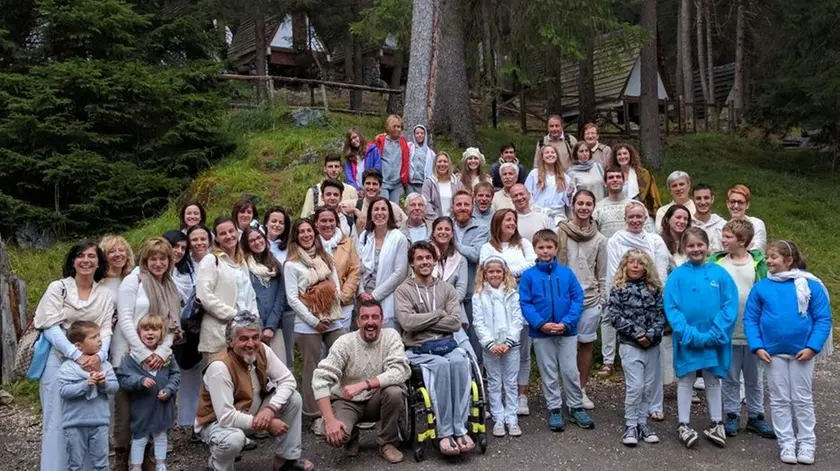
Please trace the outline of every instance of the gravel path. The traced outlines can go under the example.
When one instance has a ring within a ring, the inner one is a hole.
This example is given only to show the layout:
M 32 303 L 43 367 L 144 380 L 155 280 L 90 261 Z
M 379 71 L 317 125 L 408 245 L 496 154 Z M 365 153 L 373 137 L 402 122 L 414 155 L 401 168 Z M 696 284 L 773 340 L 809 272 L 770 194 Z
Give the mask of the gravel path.
M 620 465 L 628 469 L 650 471 L 687 469 L 698 470 L 757 470 L 764 471 L 791 468 L 779 462 L 776 442 L 742 432 L 738 437 L 730 438 L 725 449 L 718 448 L 702 438 L 692 451 L 684 449 L 675 435 L 675 393 L 673 388 L 666 390 L 666 422 L 654 424 L 662 442 L 654 445 L 641 444 L 634 449 L 625 448 L 620 442 L 623 426 L 623 383 L 618 379 L 613 382 L 602 382 L 591 385 L 589 394 L 598 407 L 591 414 L 596 423 L 595 430 L 583 430 L 570 425 L 562 434 L 548 431 L 541 399 L 533 395 L 531 402 L 532 415 L 521 420 L 524 436 L 517 438 L 495 439 L 491 437 L 486 455 L 475 454 L 465 458 L 446 460 L 431 449 L 424 463 L 415 463 L 406 449 L 406 461 L 399 465 L 390 466 L 376 455 L 375 431 L 362 431 L 361 456 L 351 459 L 345 458 L 341 450 L 333 449 L 307 431 L 304 436 L 304 455 L 314 462 L 319 470 L 362 470 L 371 471 L 391 469 L 433 470 L 445 465 L 449 469 L 497 470 L 536 469 L 584 469 L 588 471 L 611 470 Z M 817 463 L 807 469 L 820 470 L 840 470 L 840 403 L 840 362 L 819 365 L 815 378 L 818 446 Z M 0 410 L 0 470 L 34 470 L 38 468 L 40 419 L 28 409 L 20 406 L 2 406 Z M 204 445 L 190 444 L 179 432 L 172 435 L 175 450 L 170 457 L 169 470 L 197 471 L 206 461 L 208 454 Z M 265 470 L 270 466 L 270 440 L 262 440 L 257 450 L 245 453 L 243 461 L 237 465 L 237 470 Z M 694 406 L 694 426 L 699 430 L 706 422 L 705 407 Z

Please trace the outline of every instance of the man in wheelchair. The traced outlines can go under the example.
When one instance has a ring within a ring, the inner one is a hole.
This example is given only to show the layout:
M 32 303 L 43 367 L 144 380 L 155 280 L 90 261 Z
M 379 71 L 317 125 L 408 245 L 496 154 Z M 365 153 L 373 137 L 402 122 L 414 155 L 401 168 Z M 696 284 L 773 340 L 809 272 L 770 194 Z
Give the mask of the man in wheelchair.
M 331 446 L 345 446 L 345 452 L 350 456 L 358 456 L 358 430 L 354 426 L 359 422 L 378 421 L 377 440 L 382 458 L 393 464 L 403 461 L 403 455 L 397 448 L 399 441 L 399 421 L 405 412 L 405 383 L 412 374 L 399 333 L 395 329 L 383 328 L 383 313 L 379 302 L 373 299 L 360 302 L 357 321 L 358 331 L 346 333 L 337 339 L 330 349 L 327 357 L 319 363 L 313 374 L 312 384 L 314 395 L 325 424 L 325 439 Z
M 437 420 L 437 432 L 441 454 L 453 456 L 472 451 L 476 446 L 468 434 L 467 425 L 471 396 L 471 361 L 466 351 L 458 346 L 453 334 L 461 329 L 460 308 L 455 290 L 451 285 L 432 276 L 433 268 L 436 262 L 437 252 L 431 242 L 421 241 L 413 244 L 409 250 L 409 263 L 413 272 L 397 289 L 395 295 L 395 316 L 401 330 L 408 360 L 422 371 L 423 381 L 431 397 L 432 407 Z

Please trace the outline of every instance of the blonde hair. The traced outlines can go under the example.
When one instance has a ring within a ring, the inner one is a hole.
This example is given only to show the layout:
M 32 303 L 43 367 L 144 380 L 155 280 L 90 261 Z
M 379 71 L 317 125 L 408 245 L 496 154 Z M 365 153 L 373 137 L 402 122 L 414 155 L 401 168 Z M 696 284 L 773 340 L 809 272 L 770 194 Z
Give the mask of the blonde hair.
M 149 313 L 145 315 L 138 321 L 136 330 L 139 335 L 144 328 L 152 328 L 160 331 L 161 334 L 158 345 L 163 342 L 164 338 L 168 335 L 168 330 L 162 316 L 153 313 Z
M 399 123 L 400 125 L 404 127 L 404 122 L 403 118 L 398 115 L 393 114 L 388 116 L 387 117 L 385 121 L 386 131 L 390 131 L 391 127 L 395 124 Z
M 449 163 L 449 167 L 448 176 L 451 181 L 454 177 L 454 165 L 451 157 L 446 151 L 441 151 L 435 156 L 433 168 L 433 173 L 435 177 L 439 179 L 440 177 L 437 170 L 437 162 L 440 157 L 446 157 Z
M 163 278 L 165 279 L 171 276 L 171 270 L 174 266 L 174 253 L 171 244 L 164 238 L 159 236 L 146 239 L 141 245 L 138 251 L 137 260 L 141 271 L 148 271 L 147 264 L 148 260 L 154 255 L 161 254 L 167 257 L 168 261 L 168 270 L 164 273 Z
M 504 277 L 502 285 L 506 294 L 517 290 L 517 287 L 515 279 L 509 268 L 504 264 L 499 261 L 489 261 L 479 269 L 476 278 L 475 293 L 480 293 L 483 291 L 485 282 L 485 272 L 490 265 L 499 265 L 503 269 Z
M 120 278 L 123 278 L 131 272 L 135 266 L 135 255 L 130 245 L 125 238 L 119 235 L 106 235 L 100 240 L 99 247 L 107 258 L 108 252 L 116 248 L 121 245 L 126 249 L 126 263 L 119 274 Z M 108 276 L 106 272 L 106 277 Z
M 546 148 L 551 148 L 555 153 L 557 157 L 553 165 L 557 192 L 565 191 L 565 172 L 560 160 L 560 154 L 555 148 L 549 145 L 545 145 L 540 148 L 538 159 L 539 161 L 536 166 L 537 170 L 537 188 L 542 191 L 546 186 L 546 165 L 544 161 L 543 154 Z
M 662 289 L 662 285 L 652 259 L 646 252 L 637 248 L 629 250 L 622 258 L 617 270 L 614 281 L 614 287 L 621 289 L 625 287 L 628 279 L 627 270 L 627 264 L 631 259 L 639 261 L 642 265 L 645 271 L 643 278 L 646 284 L 651 290 L 658 291 Z

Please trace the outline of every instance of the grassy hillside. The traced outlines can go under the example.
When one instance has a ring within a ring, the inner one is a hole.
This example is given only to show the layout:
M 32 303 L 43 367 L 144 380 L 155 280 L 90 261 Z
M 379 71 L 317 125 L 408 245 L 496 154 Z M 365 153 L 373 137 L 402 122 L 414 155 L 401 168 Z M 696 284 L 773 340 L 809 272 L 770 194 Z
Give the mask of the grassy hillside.
M 840 266 L 839 234 L 840 220 L 835 214 L 840 205 L 840 177 L 831 173 L 829 158 L 821 153 L 765 147 L 756 142 L 725 135 L 700 134 L 669 138 L 666 142 L 664 171 L 656 175 L 663 194 L 668 195 L 663 185 L 668 172 L 679 169 L 689 172 L 696 182 L 710 183 L 720 192 L 715 208 L 723 217 L 728 215 L 724 203 L 725 189 L 736 183 L 746 184 L 753 190 L 754 198 L 750 213 L 765 220 L 771 238 L 790 238 L 801 244 L 813 271 L 825 281 L 833 293 L 840 289 L 840 277 L 835 267 Z M 198 177 L 182 199 L 195 198 L 205 203 L 208 209 L 208 221 L 229 211 L 233 202 L 244 194 L 257 196 L 259 209 L 278 203 L 298 213 L 307 188 L 320 178 L 320 158 L 328 151 L 339 152 L 344 133 L 351 126 L 359 127 L 369 140 L 382 129 L 382 119 L 331 114 L 323 127 L 299 128 L 292 125 L 285 109 L 246 111 L 232 118 L 230 126 L 241 135 L 239 152 Z M 65 242 L 47 250 L 11 250 L 13 269 L 28 282 L 30 312 L 34 307 L 47 283 L 59 276 L 61 260 L 68 246 Z M 535 136 L 523 136 L 513 124 L 505 124 L 500 129 L 480 128 L 479 132 L 483 151 L 490 162 L 496 158 L 499 146 L 506 141 L 514 142 L 524 163 L 530 167 L 536 140 Z M 176 227 L 179 202 L 175 201 L 160 217 L 148 221 L 125 234 L 131 244 L 137 244 L 145 238 Z M 444 136 L 436 141 L 435 149 L 449 151 L 460 162 L 460 154 Z M 840 306 L 835 296 L 834 309 Z

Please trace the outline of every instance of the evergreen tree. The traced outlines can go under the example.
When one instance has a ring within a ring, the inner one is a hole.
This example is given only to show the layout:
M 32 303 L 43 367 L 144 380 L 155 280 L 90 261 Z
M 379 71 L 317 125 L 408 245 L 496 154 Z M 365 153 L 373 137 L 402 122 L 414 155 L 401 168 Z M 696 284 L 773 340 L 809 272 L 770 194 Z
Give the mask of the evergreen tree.
M 212 59 L 215 36 L 210 18 L 193 2 L 153 1 L 134 7 L 123 0 L 45 0 L 40 3 L 37 26 L 23 37 L 35 38 L 12 65 L 26 64 L 24 68 L 2 67 L 0 74 L 0 231 L 11 236 L 22 223 L 34 223 L 47 230 L 64 235 L 121 230 L 139 220 L 164 210 L 169 198 L 183 190 L 197 172 L 230 148 L 231 140 L 220 130 L 225 101 L 213 78 L 220 68 Z

